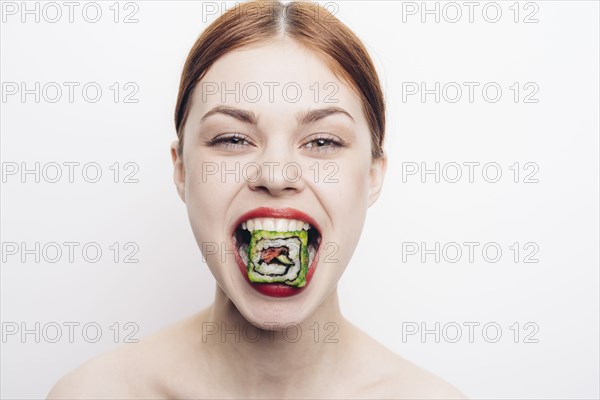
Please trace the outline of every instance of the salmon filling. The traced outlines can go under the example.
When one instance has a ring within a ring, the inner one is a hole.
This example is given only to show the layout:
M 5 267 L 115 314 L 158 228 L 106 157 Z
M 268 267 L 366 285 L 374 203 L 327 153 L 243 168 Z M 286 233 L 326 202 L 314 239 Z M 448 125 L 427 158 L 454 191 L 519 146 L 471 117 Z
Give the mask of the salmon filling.
M 249 281 L 257 283 L 278 283 L 300 288 L 306 285 L 306 275 L 314 258 L 320 242 L 320 234 L 313 228 L 285 231 L 279 231 L 260 229 L 246 230 L 244 224 L 237 230 L 235 239 L 239 255 L 246 267 Z

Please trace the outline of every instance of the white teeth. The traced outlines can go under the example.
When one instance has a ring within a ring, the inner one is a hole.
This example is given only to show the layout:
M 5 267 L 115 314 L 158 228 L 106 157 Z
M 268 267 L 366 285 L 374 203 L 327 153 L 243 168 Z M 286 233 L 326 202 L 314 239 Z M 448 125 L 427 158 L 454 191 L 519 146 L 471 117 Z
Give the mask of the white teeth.
M 242 229 L 247 230 L 251 232 L 255 230 L 265 230 L 281 232 L 295 231 L 304 229 L 305 230 L 309 230 L 310 226 L 309 224 L 300 220 L 280 218 L 253 218 L 255 219 L 250 219 L 242 223 Z
M 289 227 L 289 223 L 288 220 L 282 219 L 277 219 L 275 225 L 275 231 L 281 232 L 285 232 L 289 230 L 288 225 Z
M 275 221 L 272 219 L 267 219 L 269 218 L 265 219 L 264 220 L 262 225 L 264 230 L 273 231 L 275 230 Z

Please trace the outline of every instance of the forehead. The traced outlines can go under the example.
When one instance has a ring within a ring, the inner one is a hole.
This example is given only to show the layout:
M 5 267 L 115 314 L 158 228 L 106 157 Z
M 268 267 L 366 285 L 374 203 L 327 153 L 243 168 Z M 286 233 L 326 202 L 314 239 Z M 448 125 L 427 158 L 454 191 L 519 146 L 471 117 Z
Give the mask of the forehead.
M 338 78 L 332 70 L 316 52 L 287 37 L 282 37 L 232 51 L 219 58 L 211 67 L 199 83 L 194 93 L 193 106 L 197 111 L 208 110 L 216 106 L 225 104 L 253 110 L 261 114 L 276 114 L 280 115 L 296 113 L 320 106 L 334 106 L 343 108 L 352 114 L 355 119 L 364 119 L 361 100 L 349 86 Z

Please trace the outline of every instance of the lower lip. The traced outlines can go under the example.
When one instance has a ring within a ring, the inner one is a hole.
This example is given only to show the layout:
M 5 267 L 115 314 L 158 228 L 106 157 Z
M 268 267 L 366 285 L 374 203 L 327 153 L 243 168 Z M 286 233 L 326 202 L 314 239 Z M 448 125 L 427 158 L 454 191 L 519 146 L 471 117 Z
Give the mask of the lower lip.
M 306 282 L 305 286 L 299 288 L 279 283 L 259 283 L 251 282 L 248 277 L 247 269 L 237 250 L 237 247 L 233 246 L 236 250 L 234 253 L 236 262 L 247 283 L 257 291 L 262 294 L 272 297 L 288 297 L 296 295 L 302 292 L 309 284 L 314 273 L 318 259 L 318 253 L 319 249 L 317 247 L 312 263 L 309 267 L 306 276 Z

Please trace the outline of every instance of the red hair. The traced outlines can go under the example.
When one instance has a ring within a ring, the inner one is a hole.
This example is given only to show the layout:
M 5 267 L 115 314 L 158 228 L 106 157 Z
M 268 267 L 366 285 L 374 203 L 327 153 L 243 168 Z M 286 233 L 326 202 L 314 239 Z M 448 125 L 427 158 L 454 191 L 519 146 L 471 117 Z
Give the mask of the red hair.
M 316 3 L 304 2 L 292 2 L 285 5 L 278 1 L 262 1 L 258 0 L 239 4 L 226 12 L 206 28 L 192 47 L 183 68 L 175 112 L 175 125 L 179 141 L 178 152 L 181 156 L 183 148 L 183 129 L 189 112 L 191 96 L 197 84 L 217 59 L 232 50 L 272 38 L 279 34 L 283 33 L 318 53 L 337 76 L 351 86 L 362 101 L 364 111 L 371 133 L 371 152 L 374 159 L 383 156 L 383 142 L 385 130 L 385 104 L 380 82 L 373 63 L 362 42 L 354 33 L 327 10 Z

